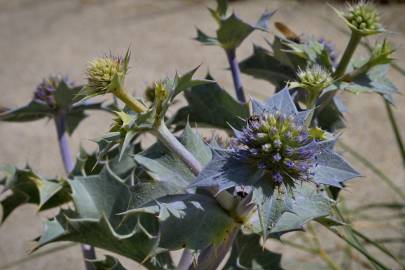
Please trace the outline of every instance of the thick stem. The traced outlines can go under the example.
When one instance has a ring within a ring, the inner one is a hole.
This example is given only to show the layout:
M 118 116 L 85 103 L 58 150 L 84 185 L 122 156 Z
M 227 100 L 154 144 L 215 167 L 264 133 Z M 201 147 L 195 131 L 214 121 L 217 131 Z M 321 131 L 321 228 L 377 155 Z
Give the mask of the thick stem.
M 68 174 L 72 171 L 74 166 L 72 156 L 69 148 L 68 137 L 66 130 L 66 112 L 59 112 L 55 117 L 55 123 L 57 132 L 59 148 L 60 148 L 60 152 L 63 162 L 66 173 Z M 92 246 L 83 244 L 81 247 L 84 259 L 85 259 L 85 270 L 95 270 L 91 263 L 86 260 L 92 260 L 96 259 L 95 251 Z
M 199 172 L 203 169 L 199 161 L 184 147 L 170 131 L 166 126 L 163 120 L 157 129 L 156 128 L 155 134 L 159 141 L 165 145 L 169 150 L 177 155 L 190 169 L 196 176 Z
M 177 268 L 177 270 L 185 270 L 189 269 L 190 265 L 192 264 L 193 256 L 191 251 L 187 249 L 186 248 L 183 252 L 178 265 Z
M 352 31 L 351 37 L 343 55 L 333 75 L 334 79 L 339 79 L 344 76 L 344 75 L 352 57 L 361 40 L 362 36 L 357 33 L 353 32 Z M 318 101 L 318 107 L 316 111 L 317 114 L 321 112 L 333 99 L 337 92 L 336 90 L 328 92 L 322 96 L 321 97 Z
M 343 55 L 336 69 L 333 77 L 338 79 L 343 76 L 354 53 L 356 49 L 360 42 L 362 36 L 357 33 L 353 32 L 352 31 L 351 37 Z
M 65 112 L 61 112 L 56 115 L 55 120 L 56 129 L 57 129 L 58 142 L 62 159 L 66 173 L 68 174 L 72 171 L 74 166 L 72 156 L 69 148 L 68 137 L 66 130 Z
M 124 89 L 116 89 L 118 90 L 114 92 L 114 95 L 124 102 L 124 103 L 134 111 L 138 113 L 141 113 L 147 111 L 147 107 L 144 106 L 144 105 L 131 95 L 127 93 L 128 92 Z
M 226 52 L 232 75 L 234 85 L 237 98 L 239 102 L 243 103 L 247 102 L 246 101 L 245 95 L 240 76 L 240 71 L 239 64 L 236 58 L 236 53 L 235 49 L 227 49 Z

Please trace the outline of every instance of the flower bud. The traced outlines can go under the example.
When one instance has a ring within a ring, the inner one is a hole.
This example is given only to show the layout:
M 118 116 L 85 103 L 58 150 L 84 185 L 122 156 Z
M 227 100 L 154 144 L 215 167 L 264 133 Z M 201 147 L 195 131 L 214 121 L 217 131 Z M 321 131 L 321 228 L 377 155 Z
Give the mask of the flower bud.
M 87 87 L 95 94 L 105 94 L 109 92 L 113 92 L 117 90 L 120 86 L 117 81 L 125 76 L 126 71 L 123 65 L 123 60 L 117 57 L 103 57 L 95 60 L 91 62 L 87 70 L 87 80 L 88 82 Z
M 298 80 L 297 82 L 291 82 L 290 85 L 291 88 L 298 87 L 303 88 L 306 92 L 306 98 L 305 102 L 308 107 L 312 107 L 324 89 L 331 85 L 333 81 L 331 73 L 326 70 L 319 65 L 313 65 L 312 67 L 308 67 L 304 70 L 299 69 L 297 74 Z
M 384 30 L 380 22 L 380 17 L 377 10 L 375 6 L 371 4 L 364 1 L 360 1 L 357 5 L 353 6 L 349 6 L 348 10 L 344 13 L 342 15 L 349 27 L 354 31 L 364 36 L 369 35 L 376 34 L 384 31 Z
M 327 70 L 323 68 L 319 65 L 315 65 L 313 66 L 308 68 L 304 70 L 299 70 L 298 74 L 297 74 L 299 81 L 299 86 L 307 90 L 320 92 L 331 84 L 333 80 L 331 75 Z

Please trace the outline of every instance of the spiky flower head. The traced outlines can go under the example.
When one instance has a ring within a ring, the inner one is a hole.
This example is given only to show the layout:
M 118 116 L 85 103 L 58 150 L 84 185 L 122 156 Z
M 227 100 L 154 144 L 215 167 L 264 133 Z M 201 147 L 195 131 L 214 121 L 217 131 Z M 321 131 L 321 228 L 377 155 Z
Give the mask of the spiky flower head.
M 191 187 L 215 187 L 219 191 L 233 188 L 236 192 L 240 187 L 244 190 L 251 190 L 252 203 L 257 206 L 257 216 L 249 227 L 256 233 L 261 232 L 265 238 L 277 224 L 285 211 L 291 212 L 291 206 L 295 204 L 301 208 L 302 200 L 293 202 L 295 194 L 299 197 L 301 187 L 308 186 L 314 188 L 318 185 L 323 184 L 341 187 L 342 182 L 360 175 L 333 150 L 335 140 L 332 135 L 325 132 L 318 128 L 310 127 L 312 115 L 311 111 L 298 111 L 288 89 L 286 87 L 264 102 L 252 99 L 252 114 L 246 121 L 246 126 L 241 130 L 234 130 L 235 135 L 230 148 L 222 149 L 218 146 L 213 147 L 213 159 L 204 167 Z M 318 192 L 312 189 L 311 196 Z
M 318 91 L 322 90 L 330 85 L 333 81 L 331 73 L 321 66 L 319 65 L 314 65 L 310 67 L 308 67 L 304 70 L 300 69 L 299 70 L 297 74 L 299 81 L 300 86 L 306 89 L 313 89 L 317 91 Z
M 72 88 L 76 85 L 71 81 L 69 80 L 67 76 L 57 75 L 52 75 L 47 78 L 43 79 L 43 81 L 39 84 L 38 85 L 34 93 L 34 100 L 41 103 L 45 104 L 52 108 L 56 107 L 56 102 L 54 96 L 55 91 L 59 88 L 59 87 L 63 82 L 68 88 Z
M 305 70 L 299 69 L 297 75 L 299 81 L 289 83 L 289 88 L 294 88 L 298 87 L 306 90 L 306 100 L 305 102 L 307 106 L 312 107 L 323 90 L 332 84 L 333 80 L 331 73 L 320 65 L 314 65 L 306 68 Z
M 384 31 L 380 21 L 380 17 L 378 12 L 375 6 L 370 3 L 366 1 L 360 1 L 359 3 L 353 6 L 350 4 L 346 12 L 342 14 L 343 17 L 350 28 L 354 31 L 364 36 L 375 34 L 379 33 Z
M 232 142 L 232 148 L 234 156 L 241 161 L 249 163 L 269 173 L 273 182 L 278 185 L 284 182 L 288 183 L 292 178 L 298 181 L 310 181 L 313 174 L 313 168 L 316 163 L 317 142 L 326 139 L 324 131 L 316 132 L 314 128 L 309 128 L 305 125 L 299 122 L 293 114 L 288 115 L 276 110 L 274 113 L 265 113 L 258 115 L 252 115 L 247 121 L 246 127 L 240 132 L 236 133 L 236 137 Z
M 87 76 L 87 84 L 82 90 L 80 94 L 89 97 L 98 95 L 102 95 L 108 93 L 112 93 L 118 90 L 122 89 L 126 73 L 127 73 L 130 54 L 128 50 L 124 58 L 117 56 L 111 55 L 96 59 L 90 62 L 90 64 L 86 72 Z
M 289 93 L 289 89 L 285 88 L 263 103 L 252 99 L 252 113 L 246 122 L 246 126 L 241 130 L 234 130 L 235 135 L 228 149 L 219 149 L 215 148 L 213 160 L 202 170 L 193 186 L 217 186 L 221 190 L 236 186 L 249 186 L 255 188 L 271 186 L 295 186 L 303 181 L 336 186 L 341 186 L 342 181 L 358 176 L 357 172 L 350 167 L 342 158 L 333 151 L 335 140 L 331 134 L 325 132 L 318 128 L 309 127 L 312 115 L 311 110 L 305 111 L 298 111 Z

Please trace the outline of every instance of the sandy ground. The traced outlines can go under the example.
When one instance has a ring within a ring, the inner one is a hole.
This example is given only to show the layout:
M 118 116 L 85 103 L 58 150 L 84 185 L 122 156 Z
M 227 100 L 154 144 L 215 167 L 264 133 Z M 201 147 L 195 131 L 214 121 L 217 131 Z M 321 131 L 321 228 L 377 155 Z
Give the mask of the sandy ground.
M 113 1 L 79 0 L 0 0 L 0 106 L 12 107 L 22 105 L 32 97 L 32 91 L 41 78 L 56 72 L 70 75 L 76 82 L 83 82 L 85 68 L 89 60 L 110 51 L 121 54 L 131 45 L 133 58 L 127 84 L 136 94 L 141 94 L 146 85 L 167 75 L 173 75 L 175 71 L 186 71 L 202 63 L 198 76 L 203 76 L 208 69 L 225 88 L 232 90 L 231 76 L 226 70 L 226 57 L 219 48 L 203 47 L 191 40 L 195 33 L 195 25 L 212 34 L 216 25 L 205 8 L 210 2 L 201 0 L 119 0 Z M 365 95 L 360 96 L 348 95 L 344 96 L 350 111 L 347 115 L 349 128 L 342 134 L 342 139 L 367 157 L 394 179 L 397 184 L 405 189 L 405 177 L 381 98 L 376 95 Z M 23 167 L 28 162 L 37 172 L 47 176 L 63 175 L 63 169 L 56 144 L 55 130 L 52 124 L 44 120 L 25 124 L 0 123 L 0 163 L 16 164 Z M 342 24 L 325 4 L 298 4 L 294 1 L 251 1 L 234 3 L 231 7 L 248 20 L 254 22 L 266 6 L 270 9 L 280 9 L 274 20 L 286 22 L 299 32 L 311 30 L 311 34 L 335 41 L 339 52 L 343 50 L 347 38 L 338 33 L 334 25 Z M 0 229 L 0 267 L 25 256 L 32 245 L 30 241 L 40 234 L 41 219 L 51 214 L 38 215 L 34 206 L 25 206 L 15 212 Z M 344 193 L 349 205 L 355 205 L 362 201 L 374 202 L 393 199 L 393 194 L 369 171 L 357 162 L 352 163 L 367 177 L 350 184 Z M 79 246 L 75 246 L 7 269 L 14 270 L 67 269 L 83 269 Z M 80 127 L 71 139 L 71 147 L 76 153 L 80 143 L 89 149 L 95 149 L 90 140 L 103 134 L 111 123 L 109 114 L 94 112 Z M 405 22 L 403 18 L 405 6 L 390 6 L 383 9 L 387 28 L 398 33 L 393 38 L 398 49 L 398 63 L 405 68 L 405 53 L 404 44 Z M 269 84 L 243 76 L 244 83 L 250 94 L 262 98 L 271 94 L 273 89 Z M 256 33 L 238 51 L 238 56 L 241 60 L 252 52 L 252 41 L 263 45 L 265 33 Z M 405 134 L 405 96 L 398 96 L 396 114 L 403 134 Z M 279 247 L 286 252 L 284 262 L 294 261 L 302 256 L 289 248 Z M 391 77 L 399 88 L 405 84 L 405 79 L 392 71 Z M 125 264 L 132 269 L 142 269 L 125 260 Z

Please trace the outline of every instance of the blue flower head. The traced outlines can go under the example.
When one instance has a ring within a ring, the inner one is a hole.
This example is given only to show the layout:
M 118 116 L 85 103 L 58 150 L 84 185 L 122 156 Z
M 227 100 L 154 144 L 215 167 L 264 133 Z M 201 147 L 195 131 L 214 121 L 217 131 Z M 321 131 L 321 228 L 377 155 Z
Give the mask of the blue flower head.
M 235 134 L 231 141 L 229 149 L 213 148 L 213 158 L 197 177 L 192 187 L 216 187 L 219 192 L 230 188 L 246 187 L 251 192 L 251 199 L 257 210 L 249 222 L 253 232 L 262 234 L 265 238 L 270 234 L 276 235 L 282 232 L 300 229 L 303 224 L 310 219 L 328 215 L 328 210 L 333 202 L 327 197 L 319 193 L 317 187 L 322 184 L 341 187 L 343 182 L 359 175 L 346 161 L 333 150 L 335 140 L 332 135 L 325 132 L 318 128 L 309 127 L 313 111 L 298 111 L 289 93 L 289 89 L 285 88 L 264 102 L 252 100 L 252 114 L 246 121 L 246 126 L 241 130 L 234 130 Z M 310 214 L 301 208 L 305 205 L 310 208 Z M 283 213 L 297 213 L 287 217 Z
M 309 126 L 313 111 L 298 111 L 290 95 L 289 90 L 285 88 L 264 102 L 252 100 L 252 114 L 246 121 L 246 126 L 241 130 L 234 130 L 235 135 L 230 144 L 230 149 L 215 149 L 213 159 L 199 175 L 194 186 L 216 186 L 221 190 L 236 186 L 259 186 L 263 183 L 270 183 L 273 187 L 281 185 L 293 187 L 303 181 L 341 187 L 343 182 L 359 175 L 344 159 L 333 150 L 335 140 L 332 135 L 325 132 L 318 128 L 314 128 Z

